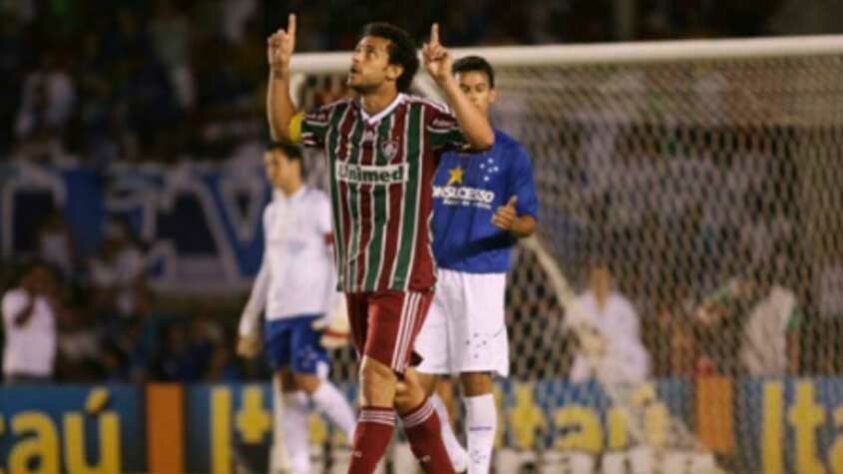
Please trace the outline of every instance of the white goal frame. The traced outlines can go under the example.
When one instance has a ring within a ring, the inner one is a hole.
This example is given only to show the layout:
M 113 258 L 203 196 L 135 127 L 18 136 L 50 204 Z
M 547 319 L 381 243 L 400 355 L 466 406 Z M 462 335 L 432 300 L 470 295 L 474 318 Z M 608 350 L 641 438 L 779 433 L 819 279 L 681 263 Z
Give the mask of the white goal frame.
M 481 55 L 496 67 L 523 67 L 630 64 L 661 63 L 675 61 L 693 61 L 826 55 L 843 54 L 843 35 L 815 35 L 811 36 L 776 37 L 741 39 L 658 41 L 569 45 L 548 45 L 460 48 L 450 48 L 451 54 L 456 58 L 472 55 Z M 306 74 L 335 74 L 347 71 L 350 63 L 351 51 L 346 52 L 300 53 L 293 56 L 291 66 L 293 73 L 291 88 L 295 93 L 303 85 Z M 416 77 L 415 85 L 426 94 L 441 98 L 438 89 L 421 69 Z

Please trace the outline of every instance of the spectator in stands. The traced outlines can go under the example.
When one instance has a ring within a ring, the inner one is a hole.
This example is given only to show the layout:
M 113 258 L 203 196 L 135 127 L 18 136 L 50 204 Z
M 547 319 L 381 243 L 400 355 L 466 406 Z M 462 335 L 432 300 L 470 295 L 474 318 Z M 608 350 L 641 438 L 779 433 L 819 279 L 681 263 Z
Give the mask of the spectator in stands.
M 643 319 L 643 339 L 648 350 L 651 355 L 653 375 L 657 377 L 684 376 L 694 376 L 697 355 L 696 331 L 694 321 L 688 316 L 691 312 L 687 285 L 680 283 L 665 295 L 655 297 L 654 312 L 654 317 Z M 664 280 L 657 280 L 664 284 Z
M 793 259 L 784 243 L 772 245 L 772 260 L 755 266 L 748 276 L 733 278 L 707 298 L 696 312 L 696 319 L 702 326 L 707 336 L 703 345 L 718 372 L 735 374 L 747 373 L 753 376 L 778 376 L 797 373 L 798 369 L 799 347 L 798 330 L 802 317 L 798 309 L 797 295 L 785 277 L 795 274 Z
M 185 109 L 191 108 L 194 104 L 195 98 L 195 90 L 194 79 L 189 68 L 190 44 L 190 26 L 188 18 L 177 7 L 173 2 L 166 0 L 158 0 L 155 7 L 155 15 L 148 24 L 147 29 L 152 46 L 158 59 L 167 71 L 167 75 L 177 98 L 180 106 Z
M 36 262 L 26 268 L 18 285 L 4 294 L 2 300 L 2 315 L 6 340 L 3 361 L 3 372 L 5 384 L 45 383 L 53 377 L 56 349 L 56 326 L 55 315 L 57 307 L 57 288 L 51 269 L 41 262 Z
M 743 326 L 743 338 L 740 353 L 740 357 L 744 370 L 752 376 L 779 376 L 796 373 L 798 369 L 798 343 L 797 330 L 802 320 L 796 294 L 786 280 L 788 275 L 793 275 L 794 267 L 784 245 L 775 245 L 773 252 L 773 259 L 757 271 L 751 289 L 758 301 L 750 309 Z
M 579 340 L 579 350 L 570 373 L 570 379 L 574 382 L 582 382 L 595 376 L 595 370 L 600 370 L 604 375 L 621 382 L 640 382 L 650 376 L 650 363 L 649 356 L 641 340 L 639 317 L 630 301 L 620 293 L 612 289 L 612 274 L 607 263 L 598 261 L 590 269 L 588 290 L 576 298 L 573 303 L 574 310 L 566 314 L 566 325 L 573 329 Z
M 95 319 L 86 309 L 84 301 L 68 301 L 57 315 L 58 331 L 57 337 L 58 341 L 57 350 L 56 378 L 61 381 L 84 382 L 94 382 L 102 375 L 99 366 L 103 356 L 100 340 L 99 328 L 95 323 Z
M 38 236 L 39 258 L 56 268 L 64 279 L 72 278 L 75 261 L 74 240 L 70 229 L 59 210 L 55 209 L 48 214 L 40 228 Z
M 17 135 L 22 139 L 45 129 L 58 134 L 66 123 L 76 103 L 76 96 L 75 83 L 72 77 L 53 54 L 46 54 L 40 68 L 26 77 L 23 89 L 23 101 L 19 110 L 16 125 Z
M 101 313 L 116 314 L 125 317 L 133 316 L 137 310 L 137 301 L 141 292 L 145 291 L 146 285 L 146 264 L 144 255 L 140 246 L 134 238 L 128 222 L 121 220 L 107 224 L 105 237 L 100 254 L 90 262 L 90 272 L 93 289 L 94 302 Z
M 182 321 L 174 321 L 161 328 L 162 343 L 155 359 L 152 364 L 153 377 L 159 380 L 183 382 L 198 381 L 202 376 L 207 366 L 211 353 L 210 346 L 191 339 L 188 322 Z

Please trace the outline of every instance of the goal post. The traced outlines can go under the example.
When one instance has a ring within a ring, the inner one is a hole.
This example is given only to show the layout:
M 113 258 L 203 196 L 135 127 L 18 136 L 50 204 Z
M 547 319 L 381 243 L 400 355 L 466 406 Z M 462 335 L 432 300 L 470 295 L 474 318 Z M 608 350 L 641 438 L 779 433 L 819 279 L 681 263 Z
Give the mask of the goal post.
M 677 427 L 727 472 L 834 472 L 843 466 L 843 390 L 841 346 L 843 339 L 843 172 L 843 36 L 802 37 L 451 49 L 455 58 L 475 54 L 487 58 L 494 67 L 499 98 L 492 111 L 494 125 L 524 143 L 532 158 L 541 207 L 538 239 L 519 245 L 508 280 L 507 311 L 513 377 L 499 385 L 503 425 L 499 452 L 521 452 L 505 459 L 556 466 L 554 472 L 619 472 L 640 454 L 629 434 L 632 430 L 661 451 L 661 472 L 701 472 L 711 459 L 693 461 L 671 443 Z M 649 358 L 649 389 L 657 400 L 637 415 L 641 426 L 629 426 L 612 406 L 615 401 L 600 380 L 574 385 L 568 381 L 577 347 L 566 322 L 569 299 L 587 289 L 589 265 L 595 260 L 608 261 L 617 291 L 631 303 L 640 324 L 638 337 Z M 319 104 L 324 86 L 340 89 L 351 53 L 295 54 L 292 64 L 297 88 L 293 96 L 303 108 Z M 334 363 L 335 374 L 352 381 L 353 354 L 346 350 Z M 418 93 L 437 96 L 436 88 L 422 70 L 413 85 Z M 311 180 L 324 184 L 324 164 L 314 164 Z

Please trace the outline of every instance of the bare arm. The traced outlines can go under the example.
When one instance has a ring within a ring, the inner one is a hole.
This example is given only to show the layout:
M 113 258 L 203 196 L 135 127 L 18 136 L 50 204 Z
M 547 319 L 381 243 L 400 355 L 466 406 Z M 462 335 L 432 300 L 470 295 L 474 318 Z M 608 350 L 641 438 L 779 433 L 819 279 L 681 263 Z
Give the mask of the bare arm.
M 290 60 L 295 48 L 296 18 L 295 14 L 290 14 L 289 17 L 287 30 L 280 29 L 267 39 L 267 52 L 270 69 L 267 91 L 267 113 L 271 136 L 276 140 L 281 138 L 290 140 L 290 124 L 293 117 L 297 112 L 293 104 L 290 94 Z
M 439 33 L 438 24 L 434 23 L 431 28 L 430 41 L 423 47 L 423 58 L 425 67 L 430 75 L 442 90 L 450 106 L 453 110 L 460 127 L 464 134 L 466 139 L 473 149 L 482 150 L 490 148 L 494 143 L 494 132 L 486 116 L 477 107 L 473 106 L 466 95 L 462 93 L 456 80 L 451 72 L 453 61 L 449 51 L 439 43 Z
M 244 309 L 239 322 L 238 329 L 238 337 L 236 353 L 242 357 L 249 358 L 253 358 L 259 353 L 261 348 L 260 325 L 260 317 L 266 305 L 270 276 L 268 264 L 264 260 L 252 288 L 249 299 Z

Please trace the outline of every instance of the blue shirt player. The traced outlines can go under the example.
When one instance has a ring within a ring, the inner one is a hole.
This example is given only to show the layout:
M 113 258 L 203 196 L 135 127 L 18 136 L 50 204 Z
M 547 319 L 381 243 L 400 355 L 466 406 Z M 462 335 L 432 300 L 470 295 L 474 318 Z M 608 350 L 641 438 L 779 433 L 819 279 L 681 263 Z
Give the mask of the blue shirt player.
M 443 438 L 456 471 L 468 468 L 469 473 L 489 473 L 497 417 L 492 390 L 492 373 L 507 377 L 509 370 L 508 344 L 504 314 L 506 274 L 510 266 L 512 248 L 518 239 L 533 234 L 537 222 L 538 204 L 530 159 L 523 146 L 505 133 L 495 129 L 495 144 L 490 150 L 477 153 L 448 153 L 443 155 L 434 178 L 433 249 L 439 269 L 434 301 L 416 342 L 415 350 L 425 358 L 418 368 L 420 381 L 429 394 L 433 393 L 440 375 L 459 374 L 465 397 L 468 454 L 459 444 L 451 430 L 443 404 L 436 396 L 431 397 L 442 421 Z M 455 61 L 453 70 L 462 90 L 486 116 L 497 95 L 494 85 L 494 72 L 490 64 L 481 57 L 471 56 Z

